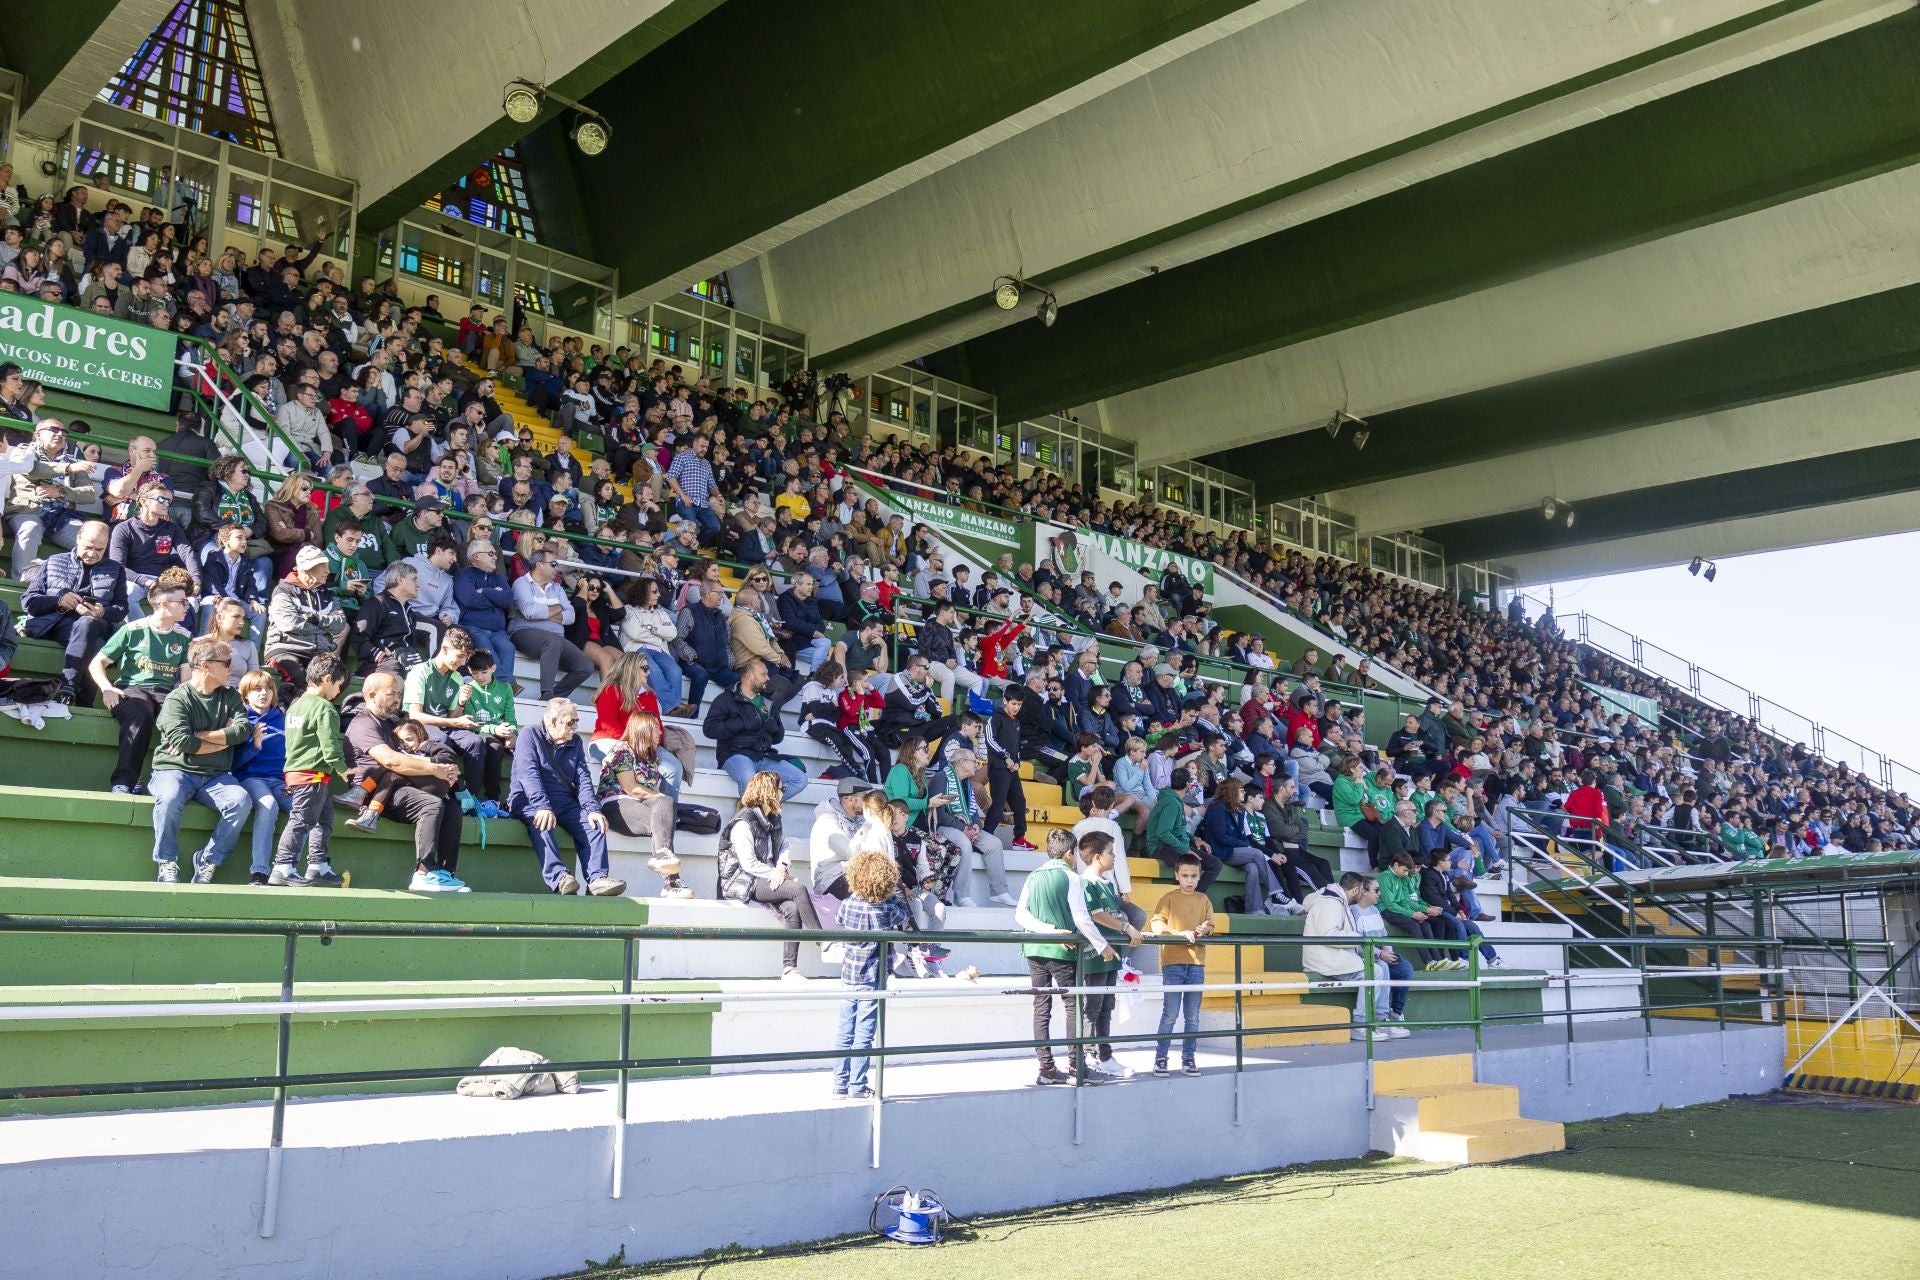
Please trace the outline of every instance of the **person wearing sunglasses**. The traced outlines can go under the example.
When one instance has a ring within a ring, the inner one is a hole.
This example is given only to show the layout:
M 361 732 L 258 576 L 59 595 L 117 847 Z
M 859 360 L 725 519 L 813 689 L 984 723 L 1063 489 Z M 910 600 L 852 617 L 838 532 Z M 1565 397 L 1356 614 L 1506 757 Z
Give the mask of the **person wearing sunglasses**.
M 251 807 L 249 793 L 231 774 L 235 748 L 256 734 L 244 704 L 229 682 L 232 655 L 227 641 L 202 636 L 187 647 L 184 680 L 167 694 L 155 722 L 156 747 L 149 789 L 153 797 L 154 857 L 159 883 L 172 884 L 179 881 L 178 836 L 180 823 L 188 803 L 196 801 L 216 811 L 219 819 L 201 849 L 193 855 L 191 882 L 198 885 L 211 883 L 218 867 L 234 847 Z

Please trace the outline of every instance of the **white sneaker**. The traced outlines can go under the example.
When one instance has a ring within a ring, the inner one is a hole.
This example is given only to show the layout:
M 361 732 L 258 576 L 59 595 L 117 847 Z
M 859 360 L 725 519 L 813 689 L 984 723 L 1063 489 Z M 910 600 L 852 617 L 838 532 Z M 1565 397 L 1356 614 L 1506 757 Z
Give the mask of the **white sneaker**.
M 1111 1059 L 1098 1064 L 1105 1075 L 1114 1079 L 1124 1079 L 1131 1078 L 1134 1074 L 1133 1070 L 1116 1059 Z
M 1383 1037 L 1391 1039 L 1407 1038 L 1410 1034 L 1409 1030 L 1403 1027 L 1395 1026 L 1389 1026 L 1380 1029 L 1380 1033 Z
M 410 880 L 408 890 L 414 892 L 458 892 L 459 890 L 446 883 L 432 872 L 417 870 Z
M 1494 968 L 1506 968 L 1505 961 L 1495 958 L 1485 961 L 1485 967 Z
M 844 956 L 844 945 L 836 941 L 819 943 L 822 961 L 829 964 L 838 964 Z
M 1003 892 L 990 896 L 989 902 L 1009 908 L 1017 907 L 1017 899 L 1009 893 Z
M 976 901 L 970 897 L 963 896 L 957 898 L 954 905 L 964 908 L 975 908 L 977 905 Z
M 800 972 L 797 968 L 785 970 L 781 976 L 781 980 L 789 982 L 806 982 L 807 980 Z

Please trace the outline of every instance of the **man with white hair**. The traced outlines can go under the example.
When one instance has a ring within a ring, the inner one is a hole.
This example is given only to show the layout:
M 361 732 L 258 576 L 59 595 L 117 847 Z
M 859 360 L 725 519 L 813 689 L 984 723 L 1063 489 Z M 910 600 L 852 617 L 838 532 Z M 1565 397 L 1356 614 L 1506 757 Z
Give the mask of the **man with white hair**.
M 511 787 L 507 799 L 508 812 L 524 820 L 547 886 L 560 896 L 574 896 L 582 886 L 559 853 L 557 831 L 570 835 L 589 895 L 619 896 L 627 885 L 610 874 L 605 819 L 595 799 L 595 784 L 578 731 L 578 708 L 569 698 L 549 698 L 542 721 L 522 728 L 515 745 Z

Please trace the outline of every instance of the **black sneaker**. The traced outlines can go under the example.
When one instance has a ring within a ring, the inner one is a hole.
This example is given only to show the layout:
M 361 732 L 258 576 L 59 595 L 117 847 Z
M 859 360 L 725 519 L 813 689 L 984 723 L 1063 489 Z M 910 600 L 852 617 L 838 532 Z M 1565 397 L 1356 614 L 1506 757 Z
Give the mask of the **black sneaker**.
M 304 876 L 310 885 L 317 887 L 338 888 L 344 884 L 343 877 L 332 869 L 330 865 L 317 867 L 309 863 Z
M 1181 1068 L 1181 1073 L 1186 1076 L 1199 1076 L 1202 1072 L 1195 1062 L 1189 1060 L 1183 1062 Z
M 1156 1059 L 1153 1064 L 1152 1073 L 1156 1078 L 1166 1078 L 1170 1076 L 1169 1066 L 1167 1060 L 1163 1059 Z
M 1040 1069 L 1035 1082 L 1037 1086 L 1068 1085 L 1072 1083 L 1072 1077 L 1060 1071 L 1052 1064 L 1048 1064 Z
M 252 872 L 249 876 L 248 882 L 249 886 L 259 887 L 268 885 L 269 879 L 266 873 Z
M 299 874 L 294 865 L 290 863 L 275 863 L 268 880 L 269 884 L 275 887 L 308 887 L 310 883 L 307 878 Z
M 72 705 L 76 700 L 78 696 L 74 685 L 71 681 L 63 679 L 59 683 L 54 700 L 63 705 Z

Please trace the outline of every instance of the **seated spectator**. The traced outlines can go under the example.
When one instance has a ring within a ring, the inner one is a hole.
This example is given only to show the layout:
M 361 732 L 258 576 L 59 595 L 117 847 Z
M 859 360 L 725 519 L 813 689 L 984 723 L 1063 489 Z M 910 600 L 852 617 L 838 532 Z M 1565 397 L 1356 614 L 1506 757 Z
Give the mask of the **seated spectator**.
M 248 532 L 242 525 L 221 526 L 214 539 L 201 552 L 203 594 L 198 598 L 197 625 L 202 632 L 208 628 L 216 605 L 228 600 L 240 606 L 251 630 L 256 634 L 264 633 L 267 593 L 257 582 L 253 560 L 248 553 Z M 270 566 L 271 561 L 261 556 Z
M 152 590 L 153 611 L 148 617 L 126 623 L 111 635 L 89 664 L 89 673 L 106 709 L 113 715 L 120 732 L 118 758 L 109 783 L 114 794 L 137 792 L 161 706 L 180 680 L 193 635 L 182 625 L 187 614 L 188 584 L 183 570 L 169 570 Z M 118 683 L 108 674 L 111 669 L 119 675 Z
M 774 755 L 774 748 L 784 739 L 785 727 L 778 709 L 766 695 L 769 677 L 765 664 L 755 657 L 742 668 L 737 686 L 717 694 L 708 710 L 703 727 L 714 743 L 720 766 L 744 792 L 756 774 L 770 774 L 779 780 L 785 798 L 792 799 L 806 786 L 806 773 L 790 761 Z
M 63 548 L 72 548 L 80 527 L 88 521 L 83 509 L 99 500 L 99 490 L 93 482 L 91 465 L 68 453 L 66 426 L 50 417 L 35 425 L 31 451 L 25 457 L 25 469 L 10 469 L 4 518 L 15 539 L 12 551 L 12 577 L 22 580 L 45 542 Z
M 1370 877 L 1347 871 L 1337 882 L 1323 887 L 1308 897 L 1304 930 L 1309 937 L 1364 937 L 1354 912 L 1362 900 L 1378 901 L 1377 887 L 1369 894 Z M 1360 946 L 1321 943 L 1302 947 L 1302 962 L 1310 982 L 1361 982 L 1368 977 Z M 1355 989 L 1352 1015 L 1354 1040 L 1367 1040 L 1368 1004 L 1373 1003 L 1375 1034 L 1382 1038 L 1396 1038 L 1396 1029 L 1380 1026 L 1392 1002 L 1376 988 L 1371 1003 L 1366 989 Z M 1377 951 L 1372 979 L 1381 982 L 1394 975 L 1382 951 Z M 1393 988 L 1404 1008 L 1405 987 Z
M 724 591 L 716 578 L 700 583 L 697 598 L 682 606 L 676 617 L 676 639 L 692 656 L 683 666 L 688 682 L 685 696 L 688 704 L 696 708 L 703 706 L 708 685 L 714 683 L 729 687 L 738 677 L 732 661 L 730 623 L 725 611 Z
M 517 650 L 540 663 L 540 696 L 545 699 L 567 696 L 594 673 L 594 666 L 581 649 L 567 640 L 564 629 L 574 621 L 574 606 L 559 580 L 552 551 L 542 550 L 531 554 L 528 572 L 513 583 L 514 609 L 508 630 Z
M 661 723 L 653 715 L 637 714 L 627 717 L 623 731 L 603 756 L 596 793 L 602 815 L 613 830 L 628 837 L 649 837 L 653 848 L 647 866 L 663 877 L 662 897 L 691 898 L 695 893 L 680 882 L 681 863 L 674 850 L 678 793 L 666 767 L 672 757 L 662 750 Z
M 467 892 L 469 887 L 455 876 L 461 838 L 461 812 L 445 791 L 461 779 L 458 764 L 438 762 L 404 746 L 400 737 L 402 682 L 396 675 L 377 671 L 363 681 L 361 706 L 345 733 L 350 780 L 363 796 L 392 784 L 390 798 L 368 811 L 414 825 L 416 870 L 407 888 L 416 892 Z
M 409 560 L 391 565 L 384 575 L 386 589 L 368 599 L 352 618 L 348 647 L 361 667 L 403 677 L 412 667 L 424 660 L 423 641 L 427 638 L 414 604 L 419 586 L 417 570 Z M 306 548 L 301 554 L 318 553 L 318 548 Z
M 1247 880 L 1242 909 L 1249 915 L 1296 914 L 1294 901 L 1280 890 L 1275 871 L 1266 854 L 1253 840 L 1246 827 L 1244 790 L 1239 780 L 1230 778 L 1220 784 L 1203 817 L 1199 834 L 1203 836 L 1210 852 L 1221 864 L 1241 866 Z
M 415 664 L 405 672 L 402 705 L 406 717 L 426 727 L 430 742 L 447 744 L 462 763 L 464 789 L 476 802 L 487 795 L 486 778 L 489 750 L 478 721 L 463 706 L 471 698 L 470 685 L 461 678 L 473 651 L 472 637 L 463 627 L 450 627 L 430 659 Z
M 589 759 L 595 759 L 624 737 L 628 721 L 636 715 L 662 720 L 659 700 L 648 684 L 650 660 L 643 652 L 623 653 L 608 673 L 595 699 L 595 730 L 588 744 Z M 670 755 L 662 760 L 674 795 L 694 775 L 696 754 L 693 738 L 682 726 L 665 726 L 663 721 L 660 739 Z
M 1402 934 L 1413 939 L 1451 938 L 1452 930 L 1446 924 L 1443 910 L 1426 902 L 1420 894 L 1421 877 L 1413 854 L 1401 853 L 1389 863 L 1380 881 L 1380 913 L 1387 923 Z M 1416 948 L 1413 955 L 1430 971 L 1467 967 L 1464 961 L 1449 958 L 1452 953 L 1432 948 Z
M 514 605 L 512 589 L 499 569 L 499 550 L 491 541 L 475 540 L 467 544 L 466 563 L 453 576 L 454 599 L 461 623 L 473 638 L 477 650 L 485 650 L 492 655 L 501 678 L 510 684 L 518 654 L 509 635 L 509 621 Z
M 1177 868 L 1183 856 L 1191 855 L 1197 859 L 1200 867 L 1200 876 L 1195 888 L 1203 892 L 1218 876 L 1222 863 L 1212 852 L 1205 838 L 1190 829 L 1186 817 L 1185 794 L 1193 780 L 1190 770 L 1183 766 L 1172 770 L 1168 786 L 1161 790 L 1148 818 L 1145 841 L 1149 854 L 1170 868 Z
M 1371 865 L 1381 866 L 1381 814 L 1364 780 L 1365 763 L 1356 755 L 1343 762 L 1340 775 L 1335 782 L 1329 797 L 1337 823 L 1364 841 Z
M 204 846 L 193 856 L 192 884 L 210 884 L 220 864 L 233 847 L 250 808 L 248 791 L 230 773 L 234 748 L 252 737 L 253 729 L 239 695 L 227 684 L 230 655 L 224 642 L 204 637 L 192 642 L 184 652 L 185 680 L 166 694 L 153 725 L 159 740 L 150 781 L 153 798 L 154 858 L 159 883 L 171 884 L 179 882 L 178 831 L 187 804 L 195 800 L 217 812 L 218 819 Z M 175 626 L 185 611 L 185 592 L 169 583 L 156 586 L 154 618 L 171 617 Z
M 169 517 L 173 494 L 158 480 L 142 488 L 137 497 L 134 516 L 114 526 L 107 556 L 126 569 L 130 617 L 142 616 L 144 599 L 161 574 L 169 568 L 179 568 L 187 574 L 193 594 L 199 595 L 199 561 L 188 540 Z
M 845 868 L 853 855 L 853 841 L 866 824 L 866 798 L 876 790 L 872 784 L 858 778 L 841 778 L 837 784 L 834 801 L 816 806 L 808 842 L 810 875 L 813 892 L 831 897 L 844 899 L 850 895 Z
M 458 543 L 444 534 L 437 534 L 421 549 L 403 560 L 415 569 L 419 590 L 411 605 L 421 634 L 423 647 L 427 653 L 436 652 L 445 633 L 462 620 L 455 595 L 453 572 L 458 563 Z
M 875 737 L 882 746 L 896 746 L 908 733 L 933 741 L 944 734 L 955 724 L 953 717 L 945 715 L 934 691 L 929 684 L 929 662 L 921 655 L 915 654 L 907 660 L 904 672 L 887 687 Z
M 1018 905 L 1010 890 L 1005 869 L 1004 846 L 986 823 L 986 814 L 975 784 L 981 764 L 975 752 L 963 746 L 946 755 L 938 767 L 938 795 L 946 797 L 945 803 L 933 807 L 935 827 L 942 838 L 956 847 L 960 855 L 961 893 L 954 905 L 975 906 L 967 888 L 976 859 L 987 880 L 989 901 L 1000 906 Z
M 733 901 L 758 903 L 772 907 L 787 928 L 815 930 L 822 928 L 806 886 L 790 874 L 790 851 L 781 826 L 781 808 L 785 783 L 779 774 L 762 770 L 745 779 L 739 805 L 720 833 L 718 860 L 719 896 Z M 784 944 L 782 979 L 802 980 L 798 970 L 799 942 Z M 736 696 L 729 690 L 722 698 Z
M 265 658 L 285 689 L 294 688 L 313 658 L 323 655 L 338 655 L 344 647 L 349 625 L 346 614 L 327 587 L 330 570 L 327 554 L 312 546 L 298 551 L 292 570 L 277 583 L 268 603 Z
M 300 550 L 306 547 L 322 548 L 324 518 L 313 502 L 314 487 L 311 475 L 297 471 L 284 478 L 265 505 L 266 539 L 273 551 L 275 571 L 282 576 L 291 569 Z
M 280 685 L 271 672 L 250 668 L 243 673 L 234 671 L 235 659 L 229 665 L 228 683 L 234 686 L 247 713 L 251 733 L 237 746 L 233 762 L 233 777 L 247 793 L 251 813 L 252 833 L 249 885 L 267 886 L 274 864 L 277 825 L 280 815 L 289 811 L 289 798 L 284 779 L 286 764 L 286 718 L 279 705 Z M 232 648 L 232 642 L 216 634 L 215 638 Z
M 596 798 L 594 781 L 585 757 L 584 740 L 578 736 L 578 710 L 569 698 L 549 699 L 542 722 L 522 728 L 516 740 L 508 812 L 523 819 L 540 862 L 542 878 L 553 892 L 565 897 L 579 894 L 583 877 L 588 895 L 617 896 L 625 892 L 626 883 L 610 875 L 606 838 L 607 821 Z M 582 875 L 577 879 L 559 854 L 557 831 L 571 837 Z
M 79 686 L 78 673 L 90 667 L 96 654 L 126 618 L 127 606 L 124 568 L 105 558 L 109 543 L 109 526 L 94 520 L 79 527 L 72 548 L 34 564 L 20 602 L 25 615 L 24 635 L 60 644 L 64 648 L 57 697 L 61 702 L 92 706 L 94 685 Z
M 675 619 L 666 607 L 665 591 L 658 578 L 639 578 L 629 587 L 628 602 L 620 629 L 620 638 L 625 649 L 639 651 L 647 656 L 650 686 L 668 716 L 687 717 L 698 714 L 698 708 L 686 696 L 685 676 L 671 651 L 678 638 Z

